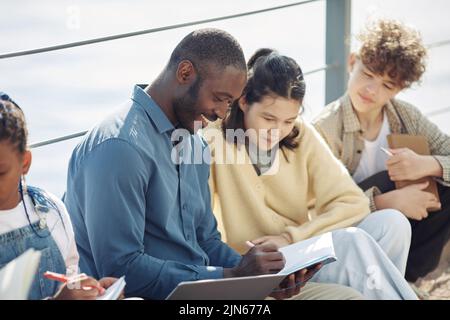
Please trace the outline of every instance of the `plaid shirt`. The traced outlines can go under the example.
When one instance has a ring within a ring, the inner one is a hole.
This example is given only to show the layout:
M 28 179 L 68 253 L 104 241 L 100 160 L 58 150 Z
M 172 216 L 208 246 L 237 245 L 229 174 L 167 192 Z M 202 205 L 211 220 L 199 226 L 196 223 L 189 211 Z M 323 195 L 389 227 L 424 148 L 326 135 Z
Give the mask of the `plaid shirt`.
M 364 147 L 363 131 L 348 95 L 346 95 L 326 106 L 325 108 L 317 118 L 313 120 L 313 124 L 329 145 L 334 155 L 343 162 L 351 175 L 353 175 L 359 164 Z M 384 108 L 392 134 L 407 134 L 424 136 L 428 141 L 431 153 L 441 165 L 443 169 L 443 177 L 435 179 L 443 185 L 450 186 L 450 137 L 444 133 L 415 107 L 413 105 L 397 99 L 394 99 L 387 103 Z M 377 211 L 374 201 L 374 196 L 381 194 L 377 187 L 372 187 L 365 192 L 370 200 L 370 206 L 372 211 Z

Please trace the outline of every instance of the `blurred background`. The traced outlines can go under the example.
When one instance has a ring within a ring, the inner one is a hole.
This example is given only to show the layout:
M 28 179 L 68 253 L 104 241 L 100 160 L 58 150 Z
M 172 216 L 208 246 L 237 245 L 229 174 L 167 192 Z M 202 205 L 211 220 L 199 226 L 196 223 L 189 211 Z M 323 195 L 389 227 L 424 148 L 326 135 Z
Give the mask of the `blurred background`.
M 134 83 L 150 83 L 165 65 L 174 47 L 190 31 L 204 27 L 216 27 L 226 30 L 238 39 L 247 58 L 259 47 L 270 47 L 296 59 L 305 73 L 325 66 L 325 23 L 326 1 L 317 1 L 302 5 L 246 17 L 178 29 L 86 46 L 14 58 L 0 59 L 0 91 L 5 91 L 24 109 L 28 123 L 31 143 L 86 130 L 130 97 Z M 286 4 L 294 2 L 267 0 L 244 1 L 168 0 L 164 1 L 72 0 L 51 1 L 47 0 L 0 0 L 0 40 L 0 54 L 54 45 L 221 16 Z M 419 29 L 427 45 L 450 40 L 450 0 L 353 0 L 351 4 L 351 32 L 354 36 L 365 24 L 367 20 L 382 17 L 396 18 Z M 416 105 L 444 131 L 450 134 L 450 45 L 441 45 L 430 49 L 427 70 L 422 83 L 400 94 L 401 98 Z M 41 186 L 60 197 L 65 190 L 67 164 L 72 151 L 79 138 L 47 146 L 33 149 L 34 160 L 27 183 Z M 304 116 L 308 121 L 325 106 L 325 73 L 321 71 L 307 76 L 306 111 Z

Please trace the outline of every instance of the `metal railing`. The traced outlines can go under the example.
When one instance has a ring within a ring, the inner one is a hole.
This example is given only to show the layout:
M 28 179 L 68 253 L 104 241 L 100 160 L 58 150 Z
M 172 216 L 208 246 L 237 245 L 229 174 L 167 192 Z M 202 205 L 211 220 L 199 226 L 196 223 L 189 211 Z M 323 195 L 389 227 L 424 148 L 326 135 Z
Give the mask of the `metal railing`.
M 65 141 L 84 136 L 88 131 L 89 130 L 87 130 L 79 132 L 55 138 L 48 140 L 43 141 L 35 143 L 29 145 L 30 148 L 36 148 L 44 146 L 49 145 L 56 143 Z
M 450 107 L 445 107 L 447 108 L 438 109 L 434 111 L 432 111 L 426 114 L 427 117 L 432 117 L 443 114 L 449 112 L 450 112 Z
M 0 59 L 5 59 L 31 55 L 67 49 L 76 47 L 117 40 L 132 37 L 159 32 L 208 23 L 232 19 L 269 12 L 284 9 L 324 0 L 308 0 L 304 1 L 295 2 L 283 5 L 275 6 L 263 9 L 250 11 L 224 16 L 178 24 L 126 33 L 112 35 L 104 37 L 57 45 L 34 49 L 0 54 Z M 87 129 L 83 131 L 46 140 L 31 144 L 29 148 L 36 148 L 53 144 L 81 137 L 87 133 Z M 331 64 L 305 72 L 304 75 L 307 76 L 323 71 L 327 72 L 340 67 L 336 64 Z M 328 0 L 327 3 L 330 1 L 335 2 L 339 2 L 343 0 Z
M 346 59 L 350 49 L 349 41 L 343 41 L 338 39 L 348 39 L 350 35 L 351 19 L 351 0 L 326 0 L 326 65 L 322 67 L 305 72 L 304 75 L 307 76 L 320 72 L 325 71 L 325 101 L 329 102 L 336 99 L 345 92 L 345 87 L 347 78 L 347 74 L 345 69 Z M 41 48 L 0 54 L 0 59 L 6 59 L 16 57 L 25 56 L 83 46 L 127 38 L 159 32 L 191 26 L 226 20 L 239 18 L 293 7 L 324 0 L 305 0 L 267 8 L 212 18 L 155 28 L 142 30 L 86 40 Z M 30 148 L 36 148 L 80 137 L 87 133 L 87 130 L 83 131 L 47 140 L 31 144 Z M 426 45 L 430 49 L 432 49 L 450 44 L 450 40 L 445 40 Z M 433 116 L 444 113 L 449 112 L 450 108 L 445 108 L 428 113 L 427 116 Z
M 98 38 L 86 40 L 53 46 L 10 53 L 0 54 L 0 59 L 3 59 L 22 56 L 31 55 L 48 52 L 83 46 L 116 40 L 132 37 L 164 31 L 192 26 L 214 22 L 238 18 L 248 16 L 289 8 L 323 0 L 308 0 L 282 5 L 276 6 L 258 10 L 249 11 L 241 13 L 218 17 L 200 20 L 178 24 L 155 28 L 141 30 L 133 32 L 119 34 Z

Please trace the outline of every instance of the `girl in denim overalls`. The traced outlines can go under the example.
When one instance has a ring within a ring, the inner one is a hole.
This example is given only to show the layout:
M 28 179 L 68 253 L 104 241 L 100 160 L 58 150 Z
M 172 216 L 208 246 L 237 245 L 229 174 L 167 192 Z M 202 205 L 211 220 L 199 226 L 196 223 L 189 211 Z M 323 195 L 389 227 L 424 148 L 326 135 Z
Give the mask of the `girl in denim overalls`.
M 37 187 L 27 187 L 23 177 L 28 171 L 31 164 L 31 153 L 27 148 L 27 131 L 23 113 L 19 106 L 15 103 L 5 94 L 0 92 L 0 268 L 25 252 L 29 247 L 41 251 L 41 260 L 28 296 L 29 299 L 57 298 L 62 299 L 90 299 L 95 297 L 114 280 L 106 278 L 98 282 L 94 279 L 88 277 L 77 286 L 61 286 L 58 282 L 43 278 L 43 272 L 50 271 L 63 274 L 77 273 L 78 269 L 78 262 L 79 258 L 70 219 L 62 202 L 54 196 Z M 17 275 L 18 280 L 23 276 Z

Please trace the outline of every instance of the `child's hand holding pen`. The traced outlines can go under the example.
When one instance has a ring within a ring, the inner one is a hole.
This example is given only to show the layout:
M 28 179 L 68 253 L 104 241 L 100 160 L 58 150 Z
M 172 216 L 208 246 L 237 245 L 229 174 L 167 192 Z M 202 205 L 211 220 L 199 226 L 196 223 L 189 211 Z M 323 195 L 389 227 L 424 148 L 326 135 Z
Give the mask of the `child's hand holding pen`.
M 58 281 L 63 283 L 63 284 L 54 297 L 54 299 L 59 300 L 94 300 L 98 296 L 103 294 L 105 290 L 98 281 L 91 277 L 89 277 L 85 274 L 81 274 L 70 277 L 64 275 L 51 272 L 47 272 L 43 275 L 48 279 Z

